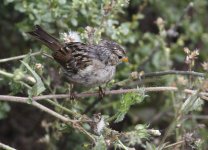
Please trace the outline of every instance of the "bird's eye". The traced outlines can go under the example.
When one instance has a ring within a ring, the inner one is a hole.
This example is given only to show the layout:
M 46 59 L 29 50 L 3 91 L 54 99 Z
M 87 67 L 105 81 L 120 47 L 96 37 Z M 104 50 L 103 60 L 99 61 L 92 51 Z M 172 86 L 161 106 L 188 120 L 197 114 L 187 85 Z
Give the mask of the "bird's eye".
M 121 57 L 123 56 L 118 56 L 119 59 L 123 58 Z

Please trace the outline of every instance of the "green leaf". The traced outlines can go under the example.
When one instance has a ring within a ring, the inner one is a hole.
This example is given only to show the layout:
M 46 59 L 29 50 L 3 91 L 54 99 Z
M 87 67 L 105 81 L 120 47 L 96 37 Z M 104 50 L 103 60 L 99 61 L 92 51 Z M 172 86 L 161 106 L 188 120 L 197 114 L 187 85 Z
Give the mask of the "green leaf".
M 189 96 L 183 104 L 180 110 L 180 112 L 185 113 L 185 114 L 189 112 L 190 111 L 197 109 L 196 107 L 199 107 L 200 104 L 200 107 L 202 103 L 199 101 L 197 101 L 199 97 L 199 91 L 198 91 L 193 94 L 194 95 Z
M 148 131 L 148 125 L 144 124 L 139 124 L 135 126 L 135 130 L 128 132 L 126 132 L 126 134 L 128 138 L 127 144 L 130 145 L 137 145 L 137 144 L 142 146 L 146 146 L 144 145 L 143 144 L 143 140 L 146 140 L 150 138 L 150 135 Z
M 45 87 L 41 79 L 37 73 L 26 63 L 27 62 L 22 61 L 21 62 L 28 70 L 33 76 L 36 80 L 36 84 L 32 87 L 32 89 L 27 92 L 29 92 L 29 96 L 32 96 L 30 97 L 40 95 L 44 90 L 45 92 Z
M 0 120 L 5 118 L 6 117 L 8 112 L 10 111 L 10 107 L 8 103 L 6 102 L 0 102 Z
M 142 102 L 146 96 L 147 95 L 143 95 L 145 94 L 141 92 L 140 93 L 136 92 L 131 92 L 133 93 L 128 93 L 123 95 L 118 108 L 119 108 L 119 112 L 117 114 L 117 119 L 115 121 L 116 123 L 122 121 L 124 118 L 126 114 L 129 110 L 132 105 L 137 104 Z
M 106 144 L 103 136 L 99 136 L 101 137 L 98 137 L 96 142 L 95 143 L 95 147 L 94 145 L 93 150 L 107 150 Z
M 58 0 L 59 4 L 63 5 L 66 4 L 66 0 L 59 0 L 59 2 Z
M 148 142 L 146 142 L 146 150 L 156 150 L 156 146 Z

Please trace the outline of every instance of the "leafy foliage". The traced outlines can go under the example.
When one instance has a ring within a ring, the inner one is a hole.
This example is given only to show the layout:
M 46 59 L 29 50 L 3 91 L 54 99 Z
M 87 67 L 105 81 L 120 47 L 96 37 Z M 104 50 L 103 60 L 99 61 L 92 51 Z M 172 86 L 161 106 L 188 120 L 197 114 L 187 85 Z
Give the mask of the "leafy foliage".
M 129 110 L 132 105 L 138 104 L 142 102 L 144 100 L 145 96 L 146 95 L 142 94 L 135 92 L 136 93 L 131 92 L 133 93 L 128 93 L 123 95 L 121 100 L 120 101 L 118 109 L 117 117 L 115 121 L 116 123 L 121 122 L 124 118 L 126 114 Z
M 173 76 L 156 77 L 149 79 L 140 79 L 140 73 L 174 69 L 181 70 L 198 71 L 202 72 L 204 67 L 207 75 L 207 53 L 208 45 L 207 12 L 208 1 L 202 0 L 165 1 L 149 0 L 82 0 L 49 0 L 51 1 L 27 0 L 22 1 L 14 0 L 4 0 L 0 2 L 0 17 L 1 35 L 0 40 L 1 58 L 12 57 L 18 55 L 29 53 L 22 62 L 15 60 L 4 63 L 0 63 L 0 94 L 5 95 L 28 96 L 28 90 L 30 97 L 43 94 L 68 93 L 68 85 L 65 80 L 59 72 L 59 65 L 49 58 L 41 55 L 31 57 L 28 49 L 32 48 L 31 53 L 42 50 L 49 55 L 50 53 L 45 46 L 40 47 L 38 43 L 29 38 L 26 31 L 30 31 L 35 24 L 38 24 L 57 37 L 65 32 L 74 31 L 79 34 L 83 42 L 88 42 L 91 40 L 96 44 L 102 37 L 116 41 L 126 49 L 130 62 L 127 64 L 122 64 L 118 66 L 115 79 L 109 84 L 108 89 L 117 88 L 114 84 L 127 78 L 128 82 L 121 87 L 128 88 L 155 86 L 176 86 L 180 89 L 175 93 L 148 93 L 149 97 L 144 100 L 146 96 L 143 92 L 126 93 L 121 96 L 107 96 L 101 101 L 94 105 L 96 101 L 94 97 L 90 97 L 78 102 L 74 101 L 70 102 L 64 99 L 60 101 L 54 99 L 55 109 L 59 114 L 84 122 L 81 126 L 88 131 L 98 124 L 95 120 L 89 120 L 98 112 L 117 120 L 106 122 L 106 128 L 111 128 L 119 131 L 111 132 L 107 135 L 96 135 L 97 139 L 94 145 L 94 149 L 106 149 L 110 147 L 116 147 L 125 149 L 130 148 L 125 145 L 137 148 L 154 149 L 162 149 L 167 146 L 185 140 L 179 146 L 186 148 L 195 147 L 207 149 L 207 126 L 206 118 L 207 112 L 207 103 L 200 97 L 198 92 L 192 95 L 183 94 L 184 89 L 190 89 L 206 92 L 208 85 L 206 82 L 207 76 L 204 78 L 199 78 L 191 76 L 185 76 L 182 80 Z M 0 138 L 6 141 L 15 141 L 10 145 L 15 145 L 19 150 L 19 141 L 24 141 L 24 148 L 29 145 L 34 149 L 34 145 L 42 144 L 46 146 L 46 149 L 79 149 L 84 148 L 88 149 L 93 147 L 91 142 L 87 140 L 86 136 L 78 131 L 79 127 L 76 123 L 72 125 L 77 129 L 67 128 L 60 130 L 60 126 L 69 127 L 64 123 L 51 119 L 47 116 L 38 120 L 36 124 L 41 124 L 41 130 L 34 127 L 24 129 L 24 135 L 15 137 L 6 137 L 2 133 Z M 9 103 L 0 103 L 0 113 L 1 125 L 8 127 L 14 127 L 15 130 L 9 129 L 15 135 L 20 133 L 15 125 L 20 122 L 25 123 L 28 127 L 28 121 L 23 120 L 19 121 L 16 117 L 23 116 L 28 119 L 30 114 L 24 112 L 21 115 L 13 116 L 14 118 L 6 118 L 11 111 Z M 159 138 L 150 133 L 149 127 L 157 128 L 164 131 Z M 197 48 L 199 53 L 188 65 L 185 61 L 186 58 L 190 58 L 191 54 Z M 128 78 L 131 72 L 138 72 L 138 77 L 132 81 Z M 15 104 L 11 106 L 12 114 L 19 113 L 19 108 Z M 39 64 L 44 67 L 41 71 L 36 69 L 34 64 Z M 37 113 L 33 113 L 32 121 L 39 117 Z M 185 46 L 190 50 L 190 54 L 184 53 Z M 93 32 L 89 34 L 87 30 L 87 26 L 91 28 Z M 38 140 L 28 137 L 30 135 L 34 137 L 38 136 Z M 87 90 L 79 87 L 77 91 L 83 91 Z M 8 122 L 16 122 L 8 126 Z M 13 121 L 4 121 L 4 119 L 10 119 Z M 39 144 L 33 141 L 41 141 Z M 80 114 L 78 117 L 73 114 Z M 83 148 L 82 143 L 86 144 Z M 119 134 L 116 132 L 123 131 Z M 173 145 L 170 149 L 175 148 Z M 187 135 L 191 130 L 191 134 Z M 24 106 L 22 110 L 26 109 Z
M 9 107 L 8 103 L 4 102 L 1 102 L 0 105 L 0 120 L 6 118 L 7 116 L 7 114 L 10 110 L 10 105 Z
M 30 97 L 40 95 L 45 89 L 45 87 L 41 79 L 37 73 L 26 63 L 23 61 L 22 62 L 22 63 L 29 71 L 34 77 L 36 80 L 36 85 L 35 83 L 31 90 L 27 91 L 29 92 L 29 95 Z

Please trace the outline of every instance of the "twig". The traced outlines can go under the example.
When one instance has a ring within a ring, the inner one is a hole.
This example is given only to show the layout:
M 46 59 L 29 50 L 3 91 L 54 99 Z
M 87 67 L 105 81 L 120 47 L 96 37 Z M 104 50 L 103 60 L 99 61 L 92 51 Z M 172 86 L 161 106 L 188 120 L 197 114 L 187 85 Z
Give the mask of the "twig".
M 18 56 L 8 58 L 0 59 L 0 63 L 2 63 L 15 60 L 21 59 L 27 56 L 29 54 L 26 54 Z M 40 51 L 32 53 L 31 52 L 30 56 L 40 55 L 42 52 L 43 51 Z
M 41 104 L 36 101 L 33 100 L 31 104 L 31 105 L 36 107 L 37 108 L 38 108 L 43 111 L 57 118 L 66 123 L 71 125 L 73 127 L 77 129 L 81 132 L 88 136 L 94 143 L 95 140 L 92 134 L 87 131 L 82 127 L 76 124 L 79 122 L 76 120 L 71 120 L 71 119 L 59 114 L 56 112 L 48 108 Z M 17 102 L 24 103 L 28 104 L 28 98 L 24 97 L 8 96 L 4 95 L 0 95 L 0 100 L 4 100 L 12 102 Z
M 31 105 L 36 107 L 45 112 L 63 121 L 64 122 L 69 124 L 80 131 L 86 135 L 94 142 L 95 139 L 93 134 L 90 133 L 80 126 L 76 120 L 71 120 L 71 119 L 59 114 L 56 112 L 48 108 L 37 102 L 37 100 L 41 100 L 53 98 L 59 99 L 64 98 L 70 98 L 70 94 L 53 94 L 55 95 L 50 95 L 36 96 L 32 98 L 32 100 Z M 0 101 L 8 101 L 13 102 L 28 103 L 28 97 L 23 97 L 4 95 L 0 95 Z M 143 89 L 146 92 L 152 92 L 171 91 L 178 91 L 178 88 L 176 87 L 147 87 Z M 105 95 L 121 94 L 126 93 L 133 92 L 137 92 L 142 89 L 140 89 L 136 89 L 124 89 L 108 91 L 105 91 Z M 99 93 L 97 92 L 93 93 L 81 93 L 76 95 L 76 97 L 80 98 L 83 97 L 95 96 L 99 96 Z M 184 92 L 190 94 L 196 93 L 195 92 L 195 90 L 185 89 Z M 198 95 L 203 96 L 208 96 L 208 93 L 202 92 Z
M 50 94 L 52 95 L 48 95 L 36 96 L 31 99 L 35 101 L 40 100 L 56 98 L 57 99 L 70 98 L 70 94 Z M 146 92 L 158 92 L 167 91 L 171 91 L 175 92 L 179 90 L 178 89 L 177 87 L 143 87 L 145 88 L 141 88 Z M 123 89 L 117 90 L 105 91 L 105 95 L 115 95 L 128 93 L 133 92 L 138 92 L 142 89 L 133 88 L 135 89 Z M 0 95 L 0 100 L 12 101 L 16 102 L 20 102 L 25 103 L 26 99 L 27 100 L 29 99 L 26 97 L 11 96 L 5 95 Z M 82 92 L 84 93 L 76 94 L 77 99 L 78 98 L 81 98 L 93 96 L 99 96 L 99 94 L 98 92 L 90 93 L 86 93 Z M 192 94 L 197 91 L 196 90 L 184 89 L 183 93 L 184 92 L 188 94 Z M 200 92 L 199 95 L 200 96 L 208 96 L 208 93 L 204 92 Z
M 3 148 L 1 149 L 10 150 L 16 150 L 16 149 L 9 146 L 0 142 L 0 149 Z
M 191 71 L 185 71 L 173 70 L 169 70 L 167 71 L 161 71 L 155 72 L 145 73 L 140 76 L 137 77 L 137 79 L 131 79 L 133 78 L 129 77 L 129 78 L 119 82 L 115 83 L 113 87 L 114 88 L 118 86 L 121 87 L 122 85 L 122 87 L 126 85 L 127 84 L 128 84 L 133 81 L 134 83 L 137 80 L 138 80 L 137 86 L 138 85 L 140 85 L 140 83 L 144 83 L 150 79 L 146 79 L 148 78 L 161 76 L 172 75 L 190 75 L 198 77 L 205 77 L 205 74 L 203 73 Z M 158 82 L 158 78 L 156 81 Z
M 31 104 L 32 105 L 52 115 L 57 118 L 58 118 L 64 122 L 69 122 L 73 123 L 74 121 L 57 113 L 54 111 L 33 100 Z M 28 105 L 28 98 L 26 97 L 18 97 L 14 96 L 0 95 L 0 100 L 4 100 L 12 102 L 14 102 L 27 103 Z
M 57 107 L 71 115 L 75 117 L 76 115 L 76 117 L 80 117 L 80 114 L 76 113 L 78 112 L 73 112 L 73 111 L 61 105 L 60 104 L 49 99 L 46 99 L 46 101 L 56 107 Z
M 175 147 L 175 146 L 183 144 L 185 141 L 183 140 L 181 141 L 179 141 L 175 143 L 165 146 L 164 149 L 170 148 L 171 147 Z
M 8 78 L 13 78 L 14 75 L 11 73 L 1 70 L 0 71 L 0 75 L 6 76 Z
M 183 71 L 173 70 L 169 70 L 167 71 L 162 71 L 149 73 L 145 73 L 145 74 L 141 76 L 141 78 L 150 77 L 152 77 L 161 76 L 174 74 L 175 75 L 190 75 L 194 76 L 205 77 L 205 75 L 206 74 L 192 71 Z
M 196 119 L 203 120 L 208 120 L 208 115 L 188 115 L 184 116 L 184 117 Z
M 35 78 L 29 75 L 22 75 L 22 77 L 18 79 L 18 81 L 22 81 L 33 85 L 33 84 L 37 83 L 36 82 Z M 0 70 L 0 75 L 2 75 L 8 78 L 14 78 L 15 76 L 16 75 L 3 70 Z
M 42 105 L 35 101 L 34 102 L 33 100 L 32 105 L 42 110 L 55 117 L 60 119 L 61 120 L 66 123 L 74 123 L 74 120 L 72 120 L 59 114 L 52 110 Z

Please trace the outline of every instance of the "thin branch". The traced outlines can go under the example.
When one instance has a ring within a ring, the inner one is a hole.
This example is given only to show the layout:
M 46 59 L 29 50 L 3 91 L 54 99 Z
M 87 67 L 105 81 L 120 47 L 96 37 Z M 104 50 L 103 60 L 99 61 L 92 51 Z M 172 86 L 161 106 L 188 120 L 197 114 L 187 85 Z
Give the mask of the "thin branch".
M 64 122 L 69 122 L 73 123 L 74 122 L 70 119 L 66 117 L 64 117 L 52 110 L 33 100 L 31 104 L 32 105 L 52 115 L 57 118 L 58 118 Z M 13 102 L 27 103 L 28 105 L 28 98 L 26 97 L 8 96 L 6 95 L 0 95 L 0 100 L 3 100 Z
M 141 78 L 150 77 L 154 77 L 168 75 L 174 74 L 175 75 L 189 75 L 201 77 L 205 77 L 205 75 L 206 74 L 192 71 L 183 71 L 173 70 L 169 70 L 167 71 L 162 71 L 149 73 L 145 73 L 145 74 L 141 76 Z
M 69 118 L 59 114 L 56 112 L 52 110 L 37 102 L 36 100 L 41 100 L 53 98 L 59 99 L 64 98 L 70 98 L 70 94 L 53 94 L 55 95 L 50 95 L 36 96 L 32 98 L 32 100 L 31 105 L 59 119 L 66 123 L 71 125 L 74 128 L 78 129 L 78 130 L 86 135 L 94 142 L 95 139 L 93 134 L 92 134 L 87 131 L 77 123 L 80 123 L 76 120 L 72 120 Z M 105 91 L 106 96 L 107 95 L 120 94 L 132 92 L 138 92 L 142 90 L 146 92 L 155 92 L 170 91 L 174 91 L 172 92 L 178 91 L 178 88 L 176 87 L 145 87 L 147 88 L 143 88 L 137 89 L 139 88 L 131 89 L 121 89 L 119 90 Z M 4 95 L 0 95 L 0 101 L 7 101 L 14 102 L 27 103 L 28 105 L 28 97 L 23 97 Z M 97 92 L 93 93 L 80 93 L 75 96 L 80 98 L 83 97 L 95 96 L 99 96 L 99 93 Z M 195 90 L 185 89 L 183 92 L 190 94 L 192 94 L 196 92 Z M 208 96 L 208 93 L 202 92 L 198 94 L 201 96 Z
M 164 149 L 171 148 L 169 147 L 174 147 L 182 144 L 186 141 L 183 140 L 181 141 L 179 141 L 175 143 L 165 146 Z
M 16 149 L 9 146 L 0 142 L 0 149 L 9 150 L 16 150 Z
M 74 122 L 74 120 L 72 120 L 59 114 L 52 110 L 48 108 L 43 105 L 38 103 L 39 102 L 34 101 L 33 100 L 32 105 L 40 109 L 41 110 L 42 110 L 55 117 L 60 119 L 61 120 L 66 123 L 70 123 L 73 124 Z
M 25 55 L 16 56 L 8 58 L 0 59 L 0 63 L 2 63 L 15 60 L 21 59 L 27 56 L 29 54 L 23 54 Z M 39 55 L 43 52 L 42 51 L 38 51 L 38 52 L 31 53 L 30 56 L 34 56 Z
M 13 78 L 15 76 L 13 74 L 2 70 L 0 70 L 0 75 L 2 75 L 8 78 Z
M 71 110 L 61 105 L 60 104 L 49 99 L 46 99 L 46 101 L 54 106 L 59 108 L 64 111 L 73 116 L 80 117 L 80 113 L 79 115 L 78 113 Z
M 59 114 L 56 112 L 48 108 L 41 104 L 36 101 L 32 100 L 32 101 L 31 105 L 53 116 L 66 123 L 71 125 L 73 127 L 77 129 L 81 132 L 88 136 L 94 143 L 95 140 L 92 134 L 87 131 L 82 127 L 78 125 L 78 121 L 76 120 L 72 120 L 69 118 Z M 0 102 L 1 100 L 13 102 L 17 102 L 29 104 L 28 102 L 28 98 L 24 97 L 10 96 L 4 95 L 0 95 Z
M 140 83 L 144 83 L 150 79 L 146 79 L 149 78 L 162 76 L 171 75 L 188 75 L 198 77 L 205 77 L 207 76 L 203 73 L 191 71 L 185 71 L 173 70 L 169 70 L 167 71 L 161 71 L 155 72 L 145 73 L 141 75 L 137 75 L 139 76 L 135 79 L 132 79 L 132 77 L 130 77 L 127 79 L 121 81 L 114 84 L 113 88 L 119 86 L 119 87 L 123 86 L 122 87 L 126 85 L 127 84 L 128 84 L 133 81 L 134 82 L 138 80 L 139 84 L 138 82 L 137 85 L 140 85 Z M 156 81 L 158 82 L 158 78 Z
M 145 92 L 157 92 L 170 91 L 174 92 L 178 91 L 178 88 L 176 87 L 145 87 L 138 89 L 139 88 L 129 89 L 121 89 L 117 90 L 105 91 L 105 95 L 115 95 L 128 93 L 133 92 L 137 92 L 141 91 L 141 89 Z M 50 94 L 52 95 L 48 95 L 36 96 L 32 98 L 34 101 L 48 99 L 56 98 L 57 99 L 70 98 L 70 94 Z M 29 99 L 26 97 L 11 96 L 5 95 L 0 95 L 0 100 L 11 101 L 16 102 L 20 102 L 24 103 Z M 76 94 L 77 99 L 78 98 L 81 98 L 95 96 L 99 96 L 99 94 L 98 92 L 90 93 L 86 93 L 82 92 L 84 93 Z M 197 91 L 196 90 L 184 89 L 183 93 L 184 92 L 188 94 L 193 94 Z M 200 96 L 208 96 L 208 93 L 204 92 L 200 92 L 199 95 Z
M 28 84 L 32 84 L 32 85 L 36 83 L 36 82 L 35 78 L 29 75 L 22 75 L 22 77 L 18 79 L 18 81 L 22 81 L 28 83 Z M 7 78 L 11 78 L 11 79 L 15 77 L 15 74 L 13 74 L 3 70 L 0 70 L 0 75 L 7 77 Z

